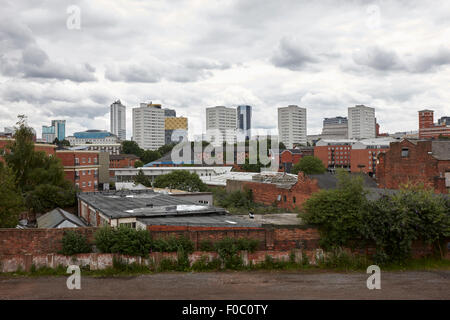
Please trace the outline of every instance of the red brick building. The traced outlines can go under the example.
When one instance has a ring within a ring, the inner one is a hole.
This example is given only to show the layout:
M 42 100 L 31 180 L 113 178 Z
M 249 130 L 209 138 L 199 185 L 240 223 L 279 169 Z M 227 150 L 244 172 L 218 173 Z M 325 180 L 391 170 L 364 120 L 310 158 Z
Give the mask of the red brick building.
M 83 192 L 92 192 L 98 190 L 98 171 L 100 167 L 99 162 L 99 151 L 94 151 L 56 150 L 56 156 L 61 159 L 66 177 L 70 181 Z
M 140 159 L 136 155 L 130 154 L 121 154 L 117 155 L 110 155 L 110 163 L 109 167 L 112 168 L 134 168 L 135 162 Z
M 390 142 L 392 142 L 392 139 L 366 139 L 354 143 L 351 149 L 350 156 L 350 172 L 355 173 L 361 172 L 369 175 L 370 176 L 376 176 L 376 167 L 377 163 L 378 155 L 385 152 L 389 149 Z
M 280 174 L 269 181 L 267 176 L 262 177 L 264 181 L 249 181 L 227 180 L 226 185 L 227 192 L 251 190 L 254 202 L 266 205 L 275 205 L 280 208 L 293 209 L 301 207 L 304 202 L 315 192 L 319 191 L 317 180 L 306 177 L 301 171 L 297 177 L 294 175 L 286 175 Z
M 434 110 L 420 110 L 419 113 L 419 139 L 437 139 L 441 135 L 445 137 L 450 137 L 450 126 L 445 123 L 439 124 L 434 123 Z
M 291 149 L 281 150 L 280 152 L 279 171 L 284 172 L 290 173 L 294 165 L 298 163 L 303 157 L 308 156 L 313 156 L 314 154 L 314 148 L 312 147 L 302 147 L 298 149 Z
M 430 141 L 410 140 L 406 139 L 399 142 L 390 143 L 390 149 L 384 153 L 381 153 L 378 158 L 377 173 L 377 181 L 380 188 L 398 189 L 400 185 L 408 182 L 413 183 L 424 183 L 425 186 L 434 188 L 437 193 L 448 193 L 450 188 L 450 141 Z
M 320 159 L 325 167 L 331 170 L 338 168 L 342 168 L 350 170 L 351 162 L 351 152 L 354 141 L 350 140 L 336 140 L 324 141 L 320 140 L 322 141 L 317 142 L 314 148 L 314 156 Z
M 376 171 L 377 156 L 381 153 L 387 151 L 391 142 L 396 140 L 387 137 L 383 138 L 356 140 L 341 140 L 319 141 L 314 148 L 314 156 L 322 160 L 322 162 L 329 171 L 333 171 L 338 168 L 343 168 L 348 170 L 353 173 L 358 173 L 362 172 L 371 176 L 375 175 Z

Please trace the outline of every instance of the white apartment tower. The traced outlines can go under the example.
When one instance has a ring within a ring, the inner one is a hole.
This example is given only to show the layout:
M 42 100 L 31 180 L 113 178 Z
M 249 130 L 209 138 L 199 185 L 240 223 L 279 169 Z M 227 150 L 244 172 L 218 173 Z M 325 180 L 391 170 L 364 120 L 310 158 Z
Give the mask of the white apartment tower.
M 110 109 L 110 129 L 111 133 L 115 134 L 118 138 L 122 140 L 126 140 L 126 106 L 122 105 L 121 101 L 119 100 L 118 100 L 111 104 Z
M 230 108 L 223 106 L 217 106 L 215 107 L 206 108 L 206 125 L 207 135 L 210 141 L 213 146 L 220 146 L 225 141 L 229 143 L 236 143 L 237 116 L 236 108 Z
M 302 108 L 295 105 L 290 105 L 287 107 L 282 107 L 278 108 L 278 125 L 279 141 L 284 143 L 287 148 L 289 149 L 294 147 L 294 144 L 307 145 L 307 119 L 306 108 Z
M 357 105 L 354 107 L 348 107 L 348 139 L 365 139 L 376 138 L 375 109 L 373 108 L 362 105 Z
M 132 117 L 133 129 L 133 140 L 136 141 L 140 148 L 147 150 L 155 150 L 164 145 L 165 143 L 165 111 L 162 109 L 160 104 L 153 104 L 141 103 L 139 107 L 133 109 Z

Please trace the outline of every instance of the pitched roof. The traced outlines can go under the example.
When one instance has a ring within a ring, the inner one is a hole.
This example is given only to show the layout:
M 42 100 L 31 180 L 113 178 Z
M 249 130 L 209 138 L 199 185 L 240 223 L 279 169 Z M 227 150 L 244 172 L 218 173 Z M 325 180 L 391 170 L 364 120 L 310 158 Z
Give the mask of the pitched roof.
M 65 221 L 68 221 L 80 227 L 85 227 L 86 225 L 80 218 L 70 213 L 59 208 L 57 208 L 41 216 L 37 219 L 38 228 L 56 228 Z
M 318 181 L 318 185 L 320 189 L 333 189 L 337 188 L 337 184 L 338 180 L 336 175 L 329 172 L 327 172 L 323 174 L 309 174 L 306 176 L 312 179 L 316 179 Z M 356 173 L 351 173 L 352 176 L 356 176 L 360 175 L 363 179 L 364 187 L 369 188 L 376 188 L 377 186 L 376 182 L 371 178 L 368 176 L 364 174 Z

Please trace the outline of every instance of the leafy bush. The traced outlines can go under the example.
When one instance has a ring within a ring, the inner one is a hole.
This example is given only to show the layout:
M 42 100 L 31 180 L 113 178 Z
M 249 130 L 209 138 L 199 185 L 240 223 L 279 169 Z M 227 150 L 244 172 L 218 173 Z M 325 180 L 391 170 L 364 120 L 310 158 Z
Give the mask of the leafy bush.
M 297 174 L 301 171 L 307 174 L 321 174 L 326 172 L 326 169 L 322 162 L 319 158 L 312 156 L 305 156 L 297 163 L 293 166 L 292 171 L 293 174 Z
M 80 253 L 89 253 L 93 251 L 87 240 L 85 236 L 77 232 L 73 231 L 65 231 L 62 240 L 62 249 L 59 253 L 66 255 L 72 255 Z
M 338 172 L 338 189 L 323 191 L 315 194 L 305 202 L 303 219 L 307 223 L 318 227 L 321 237 L 321 243 L 327 251 L 339 247 L 353 247 L 359 245 L 375 245 L 376 253 L 373 258 L 376 263 L 381 264 L 396 261 L 404 261 L 410 258 L 413 241 L 420 241 L 426 244 L 432 244 L 443 257 L 442 245 L 445 239 L 450 236 L 450 213 L 448 201 L 442 197 L 434 194 L 432 190 L 427 190 L 422 186 L 405 186 L 398 193 L 391 195 L 386 195 L 377 200 L 368 201 L 360 178 L 351 178 L 348 173 Z
M 203 192 L 208 190 L 208 188 L 196 173 L 191 173 L 185 170 L 176 171 L 163 175 L 159 175 L 155 180 L 154 186 L 158 188 L 166 188 L 182 190 L 194 192 Z
M 318 227 L 321 237 L 320 241 L 322 246 L 326 249 L 330 249 L 350 244 L 353 239 L 358 238 L 363 220 L 362 216 L 367 207 L 366 192 L 363 187 L 362 177 L 352 177 L 347 173 L 343 171 L 338 171 L 338 188 L 330 190 L 323 190 L 315 194 L 304 203 L 302 219 L 308 224 L 314 225 Z
M 413 241 L 420 241 L 426 244 L 433 244 L 438 250 L 441 256 L 443 255 L 442 248 L 442 244 L 445 239 L 450 236 L 450 211 L 447 206 L 445 198 L 434 195 L 433 191 L 424 189 L 423 186 L 413 186 L 402 190 L 397 194 L 390 196 L 385 196 L 376 201 L 371 202 L 368 210 L 363 214 L 364 223 L 361 228 L 361 233 L 364 238 L 374 243 L 377 250 L 375 257 L 376 262 L 379 263 L 390 261 L 401 261 L 410 258 L 411 254 L 411 249 Z
M 150 234 L 147 230 L 137 230 L 124 226 L 120 226 L 117 228 L 103 227 L 96 231 L 95 236 L 95 242 L 98 249 L 104 253 L 118 253 L 126 255 L 147 257 L 152 247 L 152 240 Z
M 202 251 L 214 251 L 214 243 L 213 245 L 212 241 L 206 240 L 202 240 L 199 245 L 199 249 Z
M 153 241 L 152 250 L 160 252 L 177 252 L 180 248 L 188 253 L 192 253 L 194 250 L 194 243 L 189 239 L 183 236 L 177 238 L 177 237 L 172 236 L 166 239 L 161 238 Z

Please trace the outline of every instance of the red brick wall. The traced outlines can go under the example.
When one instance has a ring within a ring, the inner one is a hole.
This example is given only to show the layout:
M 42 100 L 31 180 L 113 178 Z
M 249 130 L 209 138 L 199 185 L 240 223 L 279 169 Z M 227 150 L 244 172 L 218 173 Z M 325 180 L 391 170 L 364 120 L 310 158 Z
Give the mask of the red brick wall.
M 172 236 L 184 236 L 192 240 L 198 249 L 202 240 L 217 241 L 228 237 L 235 238 L 245 238 L 256 239 L 260 241 L 260 249 L 265 250 L 287 250 L 293 248 L 299 248 L 314 249 L 318 247 L 319 233 L 314 229 L 303 227 L 286 227 L 260 228 L 235 228 L 231 229 L 219 228 L 215 229 L 207 228 L 199 229 L 201 228 L 189 229 L 165 228 L 164 230 L 150 229 L 153 238 L 166 238 Z M 61 240 L 66 229 L 0 229 L 0 255 L 29 254 L 38 254 L 57 253 L 61 248 Z M 93 235 L 97 228 L 90 227 L 88 228 L 78 228 L 77 231 L 82 233 L 92 242 L 94 238 Z
M 390 149 L 384 154 L 380 154 L 379 163 L 377 166 L 377 181 L 380 188 L 398 189 L 400 185 L 408 182 L 415 183 L 423 183 L 428 187 L 434 188 L 437 193 L 447 193 L 445 186 L 445 178 L 440 174 L 450 170 L 450 161 L 439 161 L 427 153 L 432 150 L 432 141 L 418 141 L 416 145 L 407 140 L 402 140 L 404 141 L 391 143 Z M 407 148 L 409 151 L 409 157 L 402 157 L 401 153 L 403 148 Z
M 112 168 L 126 168 L 130 167 L 134 168 L 135 162 L 139 159 L 130 158 L 126 158 L 124 159 L 116 160 L 111 158 L 109 167 Z
M 275 184 L 256 182 L 239 181 L 227 180 L 227 186 L 226 188 L 227 192 L 231 192 L 239 190 L 242 191 L 250 189 L 252 190 L 253 197 L 253 201 L 267 205 L 272 205 L 276 204 L 277 207 L 291 209 L 300 208 L 305 201 L 314 193 L 319 191 L 319 188 L 315 179 L 306 178 L 303 173 L 299 173 L 297 183 L 288 189 L 279 187 Z M 278 198 L 281 194 L 281 198 L 279 201 Z
M 153 238 L 166 238 L 170 236 L 179 236 L 183 235 L 193 241 L 197 251 L 202 240 L 216 241 L 227 237 L 259 239 L 260 243 L 258 250 L 264 250 L 249 255 L 248 259 L 262 261 L 266 254 L 272 254 L 276 256 L 284 252 L 288 258 L 291 249 L 299 249 L 308 254 L 310 260 L 314 260 L 313 254 L 319 247 L 319 232 L 315 229 L 298 226 L 279 226 L 256 229 L 238 230 L 214 230 L 192 231 L 151 231 Z M 9 265 L 12 259 L 16 258 L 24 263 L 24 259 L 33 260 L 28 262 L 29 268 L 35 261 L 34 257 L 24 255 L 41 256 L 42 260 L 47 260 L 47 255 L 56 254 L 61 248 L 61 240 L 65 229 L 0 229 L 0 262 L 5 262 Z M 415 242 L 412 247 L 414 257 L 425 256 L 432 253 L 432 247 Z M 97 228 L 80 228 L 76 231 L 83 233 L 92 243 L 94 233 Z M 374 253 L 373 248 L 366 248 L 355 253 Z M 162 256 L 176 256 L 176 253 L 152 253 Z M 444 246 L 443 253 L 446 258 L 450 259 L 449 251 Z M 199 257 L 203 253 L 197 252 L 193 254 Z M 64 260 L 66 257 L 59 257 Z

